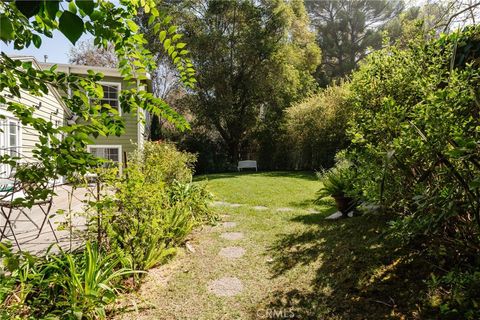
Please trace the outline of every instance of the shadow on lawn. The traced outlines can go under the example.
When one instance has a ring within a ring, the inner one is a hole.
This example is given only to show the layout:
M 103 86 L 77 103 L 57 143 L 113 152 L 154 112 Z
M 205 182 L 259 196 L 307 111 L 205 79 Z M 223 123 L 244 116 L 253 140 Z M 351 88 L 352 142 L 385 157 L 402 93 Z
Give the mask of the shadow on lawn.
M 303 179 L 311 181 L 318 181 L 318 179 L 313 172 L 299 171 L 261 171 L 257 172 L 253 171 L 243 171 L 241 172 L 219 173 L 209 174 L 205 174 L 199 175 L 194 177 L 194 181 L 200 181 L 222 179 L 227 179 L 236 178 L 244 176 L 249 176 L 256 177 L 254 176 L 265 177 L 269 177 L 290 178 Z
M 278 289 L 257 307 L 278 310 L 293 308 L 296 319 L 410 319 L 419 317 L 417 307 L 426 289 L 423 279 L 428 278 L 428 263 L 419 256 L 410 251 L 409 255 L 394 242 L 382 236 L 386 220 L 379 217 L 365 216 L 333 221 L 323 220 L 325 214 L 311 214 L 294 217 L 293 221 L 305 223 L 309 227 L 301 234 L 283 234 L 269 250 L 274 259 L 272 270 L 273 277 L 286 276 L 289 271 L 297 267 L 306 268 L 304 272 L 312 273 L 312 281 L 309 290 L 304 290 L 294 282 L 287 288 Z

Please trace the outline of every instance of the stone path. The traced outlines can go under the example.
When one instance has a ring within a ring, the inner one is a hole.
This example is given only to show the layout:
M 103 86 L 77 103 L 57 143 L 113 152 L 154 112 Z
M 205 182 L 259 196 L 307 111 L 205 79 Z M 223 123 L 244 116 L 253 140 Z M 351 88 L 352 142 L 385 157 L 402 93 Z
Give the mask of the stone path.
M 237 295 L 241 293 L 243 289 L 243 285 L 240 279 L 231 276 L 229 277 L 222 277 L 222 278 L 210 281 L 207 288 L 208 292 L 209 292 L 219 297 L 231 297 Z M 228 259 L 237 259 L 242 257 L 245 253 L 245 249 L 241 247 L 236 246 L 232 247 L 224 247 L 220 249 L 219 255 Z M 244 238 L 244 234 L 241 232 L 225 232 L 219 236 L 225 240 L 234 241 L 240 240 Z M 237 227 L 237 223 L 232 221 L 226 221 L 222 223 L 223 228 L 228 229 Z M 225 216 L 229 217 L 228 215 Z
M 208 286 L 208 291 L 220 297 L 229 297 L 234 296 L 242 292 L 243 288 L 243 284 L 238 278 L 232 277 L 226 277 L 210 282 Z
M 229 276 L 210 281 L 207 286 L 207 291 L 219 297 L 230 297 L 235 296 L 241 293 L 243 289 L 243 285 L 241 280 L 233 276 Z M 229 246 L 220 248 L 219 255 L 227 259 L 238 259 L 245 255 L 245 249 L 238 246 Z M 236 241 L 244 239 L 244 234 L 238 231 L 236 232 L 225 232 L 220 235 L 221 238 L 230 241 Z M 230 203 L 222 201 L 215 201 L 212 205 L 226 207 L 237 208 L 243 206 L 243 204 L 234 203 Z M 231 229 L 237 227 L 237 223 L 232 221 L 225 221 L 220 225 L 225 229 Z M 258 211 L 268 210 L 270 208 L 260 205 L 252 206 L 251 208 Z M 278 212 L 290 212 L 294 210 L 293 208 L 285 207 L 274 209 Z M 229 214 L 224 214 L 220 217 L 225 220 L 230 218 Z M 306 211 L 312 213 L 320 213 L 316 210 L 311 208 Z M 267 263 L 274 260 L 270 258 L 267 258 Z
M 244 249 L 241 247 L 225 247 L 220 250 L 219 255 L 223 256 L 224 257 L 234 259 L 242 257 L 245 253 L 245 249 Z
M 224 228 L 231 228 L 236 227 L 237 223 L 236 225 L 236 222 L 223 222 L 223 224 L 222 224 Z
M 244 238 L 244 234 L 240 232 L 225 232 L 227 233 L 222 233 L 221 236 L 223 239 L 235 241 L 236 240 L 240 240 Z

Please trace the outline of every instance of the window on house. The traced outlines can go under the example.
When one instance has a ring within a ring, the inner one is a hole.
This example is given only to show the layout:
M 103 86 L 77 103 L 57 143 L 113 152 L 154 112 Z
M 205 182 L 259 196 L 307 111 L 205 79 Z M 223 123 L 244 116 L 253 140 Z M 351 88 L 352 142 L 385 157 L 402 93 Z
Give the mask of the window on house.
M 17 120 L 10 118 L 0 120 L 0 155 L 8 155 L 12 157 L 21 157 L 21 124 Z M 6 164 L 0 164 L 0 177 L 8 177 L 11 171 L 11 167 Z
M 99 158 L 107 159 L 116 164 L 121 164 L 121 146 L 100 146 L 92 145 L 87 147 L 88 152 Z
M 102 87 L 104 92 L 104 96 L 102 100 L 101 99 L 101 104 L 108 104 L 114 108 L 117 108 L 120 114 L 120 109 L 119 96 L 120 86 L 116 84 L 103 84 Z

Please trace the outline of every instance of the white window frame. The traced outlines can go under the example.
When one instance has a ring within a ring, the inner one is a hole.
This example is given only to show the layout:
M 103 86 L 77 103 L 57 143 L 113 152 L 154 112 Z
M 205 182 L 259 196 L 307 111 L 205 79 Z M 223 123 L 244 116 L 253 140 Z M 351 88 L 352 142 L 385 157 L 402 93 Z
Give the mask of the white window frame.
M 118 163 L 120 171 L 122 170 L 123 164 L 123 158 L 122 145 L 99 145 L 94 144 L 90 145 L 87 145 L 87 151 L 91 153 L 91 149 L 93 148 L 97 148 L 102 149 L 100 148 L 109 149 L 118 149 L 119 155 L 119 159 Z
M 14 123 L 17 129 L 16 136 L 17 145 L 15 147 L 15 157 L 19 157 L 21 162 L 26 159 L 22 159 L 22 154 L 19 152 L 22 150 L 23 142 L 23 127 L 21 123 L 12 113 L 2 109 L 0 109 L 0 114 L 6 118 L 0 119 L 0 126 L 3 131 L 4 132 L 0 132 L 0 154 L 3 155 L 7 153 L 10 154 L 11 149 L 10 142 L 10 123 Z M 0 176 L 8 177 L 11 173 L 11 169 L 9 165 L 5 164 L 0 164 Z M 4 107 L 4 105 L 1 106 Z
M 120 95 L 122 88 L 122 86 L 120 82 L 106 82 L 102 81 L 98 83 L 103 86 L 116 86 L 118 89 L 117 99 L 118 109 L 119 115 L 122 116 L 122 112 L 120 104 Z M 99 100 L 106 100 L 103 98 Z

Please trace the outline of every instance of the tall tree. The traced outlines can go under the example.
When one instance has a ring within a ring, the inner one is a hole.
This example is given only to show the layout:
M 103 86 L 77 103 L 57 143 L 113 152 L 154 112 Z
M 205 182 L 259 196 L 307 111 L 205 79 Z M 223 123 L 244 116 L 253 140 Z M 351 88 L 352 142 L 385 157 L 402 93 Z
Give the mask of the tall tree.
M 169 12 L 174 16 L 177 11 L 178 23 L 185 27 L 183 32 L 188 43 L 194 67 L 198 72 L 196 90 L 188 96 L 189 111 L 194 115 L 196 123 L 217 133 L 220 137 L 232 161 L 236 161 L 242 149 L 248 147 L 249 137 L 267 117 L 273 114 L 281 115 L 281 111 L 293 101 L 300 99 L 314 88 L 315 82 L 312 74 L 315 70 L 320 58 L 320 49 L 316 46 L 314 35 L 309 29 L 308 17 L 302 1 L 267 0 L 254 2 L 250 1 L 197 0 L 172 4 Z
M 84 40 L 79 43 L 71 47 L 69 53 L 69 62 L 73 64 L 94 66 L 98 66 L 116 68 L 118 65 L 118 59 L 115 53 L 115 49 L 113 44 L 108 42 L 106 46 L 98 46 L 94 45 L 93 40 Z
M 381 31 L 384 25 L 403 10 L 403 2 L 398 0 L 325 0 L 323 1 L 306 1 L 307 8 L 313 25 L 317 32 L 317 41 L 323 52 L 322 64 L 318 74 L 320 84 L 326 86 L 332 79 L 343 77 L 356 67 L 358 62 L 367 54 L 370 48 L 376 49 L 380 47 L 382 42 Z

